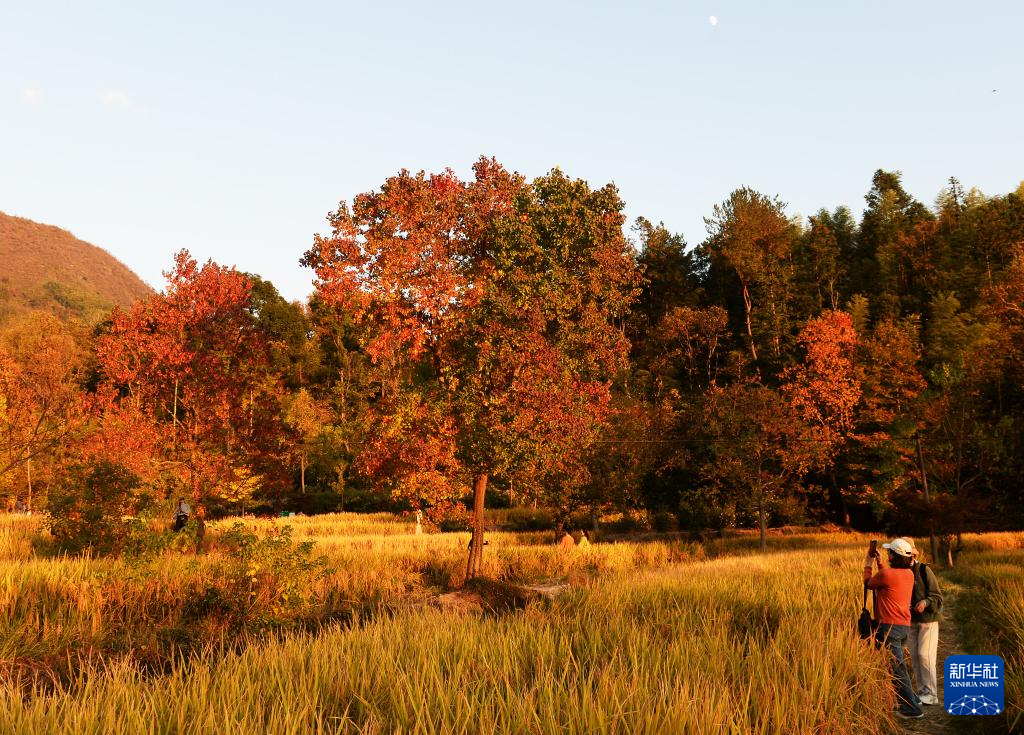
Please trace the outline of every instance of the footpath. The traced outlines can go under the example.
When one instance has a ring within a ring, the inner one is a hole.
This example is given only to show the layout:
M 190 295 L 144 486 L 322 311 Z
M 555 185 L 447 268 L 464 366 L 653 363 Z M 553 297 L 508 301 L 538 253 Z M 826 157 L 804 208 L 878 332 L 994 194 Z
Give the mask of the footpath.
M 940 579 L 943 595 L 943 608 L 940 614 L 938 651 L 936 661 L 938 672 L 938 692 L 939 704 L 924 707 L 925 718 L 914 720 L 902 720 L 904 732 L 934 735 L 952 735 L 961 731 L 956 725 L 956 718 L 948 714 L 942 705 L 944 701 L 944 663 L 947 656 L 966 653 L 960 648 L 958 633 L 954 617 L 957 587 L 947 579 Z

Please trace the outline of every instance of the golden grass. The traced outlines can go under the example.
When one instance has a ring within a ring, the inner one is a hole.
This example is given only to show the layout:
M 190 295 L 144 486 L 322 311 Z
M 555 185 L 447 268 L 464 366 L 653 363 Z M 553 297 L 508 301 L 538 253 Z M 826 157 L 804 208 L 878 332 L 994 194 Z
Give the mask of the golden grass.
M 288 523 L 297 539 L 314 539 L 333 569 L 318 585 L 321 618 L 343 609 L 349 623 L 275 637 L 249 638 L 225 649 L 211 631 L 182 629 L 181 613 L 197 583 L 217 584 L 224 560 L 215 537 L 229 523 L 211 524 L 212 552 L 202 557 L 166 553 L 142 574 L 125 560 L 51 557 L 35 552 L 48 546 L 37 519 L 0 516 L 0 660 L 41 673 L 33 687 L 0 675 L 0 733 L 506 733 L 879 733 L 893 730 L 891 690 L 883 659 L 856 639 L 852 629 L 859 607 L 859 572 L 868 535 L 790 531 L 770 536 L 770 554 L 758 554 L 756 534 L 736 534 L 701 545 L 679 539 L 595 544 L 588 550 L 555 548 L 548 533 L 489 533 L 484 572 L 493 579 L 521 583 L 568 579 L 573 584 L 555 602 L 537 598 L 523 609 L 501 613 L 455 612 L 431 604 L 436 594 L 462 583 L 468 533 L 412 535 L 413 521 L 375 513 L 245 521 L 260 531 Z M 984 556 L 992 570 L 1018 557 L 1024 534 L 996 534 L 967 538 L 968 558 Z M 194 636 L 209 643 L 182 656 L 146 656 L 161 647 L 160 630 Z M 1006 619 L 1024 620 L 1017 586 L 991 598 Z
M 973 537 L 964 545 L 970 550 L 947 576 L 964 587 L 958 597 L 956 615 L 960 628 L 960 638 L 968 652 L 979 654 L 999 654 L 1004 660 L 1005 684 L 1005 718 L 1010 732 L 1024 732 L 1024 533 L 1000 533 Z
M 330 732 L 491 733 L 655 733 L 788 732 L 879 733 L 890 727 L 891 692 L 881 659 L 850 636 L 850 577 L 856 578 L 857 561 L 846 550 L 828 548 L 761 557 L 726 558 L 642 572 L 615 572 L 590 585 L 577 587 L 553 604 L 536 603 L 519 612 L 502 616 L 456 615 L 428 609 L 405 610 L 392 617 L 377 617 L 353 629 L 333 628 L 316 636 L 296 635 L 219 657 L 210 652 L 177 665 L 166 675 L 148 677 L 128 662 L 84 666 L 75 682 L 22 700 L 13 690 L 0 693 L 0 716 L 12 733 L 84 732 L 326 733 Z

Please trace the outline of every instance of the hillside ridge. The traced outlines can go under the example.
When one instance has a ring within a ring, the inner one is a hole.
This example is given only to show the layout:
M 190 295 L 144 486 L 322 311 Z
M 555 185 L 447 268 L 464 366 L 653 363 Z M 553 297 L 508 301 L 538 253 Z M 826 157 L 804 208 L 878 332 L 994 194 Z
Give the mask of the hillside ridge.
M 20 311 L 40 309 L 50 311 L 63 318 L 76 318 L 89 322 L 98 320 L 116 305 L 126 309 L 134 301 L 153 293 L 152 289 L 129 268 L 104 249 L 75 237 L 71 232 L 58 226 L 37 222 L 0 211 L 0 320 Z

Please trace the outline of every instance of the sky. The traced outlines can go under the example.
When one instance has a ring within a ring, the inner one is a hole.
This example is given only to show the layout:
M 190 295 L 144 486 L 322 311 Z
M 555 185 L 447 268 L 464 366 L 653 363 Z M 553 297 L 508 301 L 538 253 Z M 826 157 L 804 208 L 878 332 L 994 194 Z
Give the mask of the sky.
M 313 275 L 298 262 L 339 202 L 373 189 L 400 169 L 437 171 L 449 166 L 465 177 L 482 154 L 532 178 L 556 167 L 595 186 L 616 183 L 630 219 L 644 215 L 697 244 L 705 237 L 703 217 L 740 185 L 780 196 L 793 216 L 846 204 L 858 214 L 876 168 L 901 170 L 908 191 L 929 205 L 951 175 L 991 195 L 1009 192 L 1024 179 L 1024 62 L 1020 45 L 1024 2 L 744 2 L 722 0 L 658 2 L 340 2 L 61 2 L 0 0 L 0 211 L 62 227 L 112 253 L 158 290 L 177 250 L 262 275 L 290 299 L 306 298 Z

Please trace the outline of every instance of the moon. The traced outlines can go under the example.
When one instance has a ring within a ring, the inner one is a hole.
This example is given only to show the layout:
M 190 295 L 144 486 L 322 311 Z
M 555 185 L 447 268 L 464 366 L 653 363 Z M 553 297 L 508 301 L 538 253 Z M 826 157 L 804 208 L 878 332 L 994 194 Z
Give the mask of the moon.
M 708 20 L 709 24 L 713 27 L 717 26 L 718 22 L 718 18 L 714 15 L 709 15 Z

